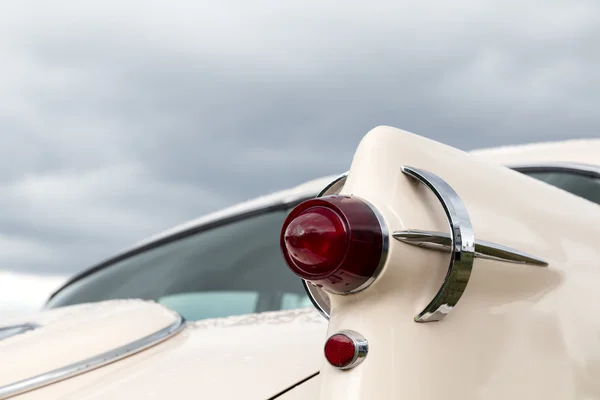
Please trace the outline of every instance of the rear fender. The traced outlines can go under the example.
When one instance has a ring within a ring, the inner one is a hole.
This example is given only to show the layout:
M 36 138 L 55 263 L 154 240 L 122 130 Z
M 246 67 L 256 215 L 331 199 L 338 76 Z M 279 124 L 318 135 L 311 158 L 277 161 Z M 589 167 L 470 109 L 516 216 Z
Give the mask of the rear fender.
M 600 386 L 596 378 L 600 373 L 600 306 L 597 300 L 600 292 L 599 245 L 600 207 L 519 173 L 448 146 L 390 127 L 378 127 L 367 134 L 358 147 L 341 193 L 364 198 L 379 210 L 390 232 L 416 229 L 449 233 L 448 219 L 438 199 L 431 190 L 402 171 L 402 166 L 411 166 L 438 176 L 455 191 L 467 210 L 475 239 L 496 243 L 527 253 L 547 262 L 548 266 L 523 265 L 476 258 L 467 284 L 457 304 L 440 322 L 416 323 L 415 318 L 435 297 L 448 272 L 451 254 L 415 247 L 390 237 L 387 261 L 379 276 L 366 290 L 350 295 L 329 295 L 331 306 L 329 335 L 346 329 L 358 332 L 368 340 L 369 352 L 363 363 L 344 372 L 323 361 L 320 378 L 322 399 L 505 399 L 509 398 L 534 399 L 600 398 Z

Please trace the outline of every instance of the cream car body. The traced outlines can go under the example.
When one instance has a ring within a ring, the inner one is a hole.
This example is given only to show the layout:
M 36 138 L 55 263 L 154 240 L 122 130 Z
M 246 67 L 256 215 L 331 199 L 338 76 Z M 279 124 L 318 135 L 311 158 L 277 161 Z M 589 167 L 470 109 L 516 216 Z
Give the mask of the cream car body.
M 450 256 L 388 238 L 388 254 L 382 270 L 369 287 L 353 295 L 330 295 L 329 323 L 314 309 L 282 311 L 184 323 L 177 314 L 157 304 L 138 300 L 114 301 L 47 310 L 11 325 L 27 323 L 33 328 L 0 341 L 0 353 L 5 361 L 0 369 L 0 398 L 15 396 L 24 399 L 135 399 L 140 398 L 347 399 L 600 399 L 600 386 L 595 379 L 600 371 L 600 308 L 595 302 L 600 283 L 597 261 L 600 256 L 600 206 L 501 166 L 537 163 L 573 163 L 600 165 L 600 141 L 578 141 L 484 150 L 468 154 L 395 128 L 379 127 L 368 133 L 358 147 L 347 178 L 337 190 L 366 199 L 379 210 L 390 233 L 410 229 L 446 232 L 449 227 L 438 199 L 400 171 L 407 164 L 439 175 L 457 192 L 469 212 L 475 237 L 526 252 L 547 261 L 546 268 L 476 258 L 467 288 L 455 308 L 441 321 L 419 324 L 412 318 L 432 300 L 446 275 Z M 350 328 L 368 339 L 369 351 L 363 363 L 345 372 L 333 367 L 324 359 L 322 350 L 327 336 Z M 136 248 L 194 226 L 271 204 L 293 203 L 316 194 L 332 179 L 328 178 L 193 222 L 140 243 Z

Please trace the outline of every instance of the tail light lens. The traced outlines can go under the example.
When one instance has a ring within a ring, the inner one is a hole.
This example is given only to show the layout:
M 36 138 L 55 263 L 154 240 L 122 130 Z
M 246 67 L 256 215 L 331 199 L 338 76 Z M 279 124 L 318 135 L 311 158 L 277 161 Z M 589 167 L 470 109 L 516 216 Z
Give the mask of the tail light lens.
M 349 293 L 364 289 L 375 277 L 384 261 L 387 237 L 383 223 L 373 207 L 363 200 L 355 197 L 335 195 L 308 200 L 295 207 L 285 220 L 282 230 L 280 244 L 285 260 L 292 271 L 297 275 L 330 292 L 337 293 Z

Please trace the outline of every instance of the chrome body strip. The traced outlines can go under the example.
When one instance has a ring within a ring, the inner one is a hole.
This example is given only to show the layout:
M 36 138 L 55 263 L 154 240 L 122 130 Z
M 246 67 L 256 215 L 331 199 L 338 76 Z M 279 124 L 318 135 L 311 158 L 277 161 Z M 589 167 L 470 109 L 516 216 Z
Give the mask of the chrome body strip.
M 40 327 L 40 325 L 33 323 L 23 323 L 23 324 L 8 326 L 0 327 L 0 341 L 22 333 L 36 329 Z
M 158 331 L 112 350 L 106 352 L 64 367 L 35 376 L 24 380 L 0 387 L 0 399 L 4 399 L 61 381 L 95 369 L 122 359 L 142 351 L 163 341 L 171 337 L 182 330 L 185 325 L 182 317 L 178 315 L 176 321 L 170 325 Z
M 475 240 L 475 257 L 479 258 L 519 264 L 547 267 L 548 263 L 541 259 L 515 249 L 495 243 L 479 240 Z M 417 230 L 406 230 L 404 231 L 397 231 L 392 234 L 394 238 L 405 243 L 425 248 L 447 252 L 451 252 L 452 240 L 448 233 Z
M 469 281 L 473 265 L 475 253 L 475 240 L 472 225 L 466 207 L 458 195 L 448 183 L 433 173 L 404 165 L 401 169 L 403 173 L 428 187 L 440 201 L 448 220 L 451 236 L 451 259 L 445 279 L 433 300 L 414 318 L 416 322 L 430 322 L 442 320 L 453 308 L 461 298 Z

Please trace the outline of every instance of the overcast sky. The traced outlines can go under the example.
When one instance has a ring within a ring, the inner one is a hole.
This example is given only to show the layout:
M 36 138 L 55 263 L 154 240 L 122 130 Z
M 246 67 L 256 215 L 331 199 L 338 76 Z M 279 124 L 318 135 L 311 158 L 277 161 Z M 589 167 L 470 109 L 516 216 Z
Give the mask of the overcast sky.
M 65 275 L 80 270 L 158 230 L 245 199 L 347 169 L 359 140 L 369 129 L 382 124 L 396 126 L 466 150 L 482 146 L 600 136 L 600 1 L 398 1 L 346 2 L 258 0 L 180 1 L 18 1 L 0 5 L 0 268 L 9 271 Z

